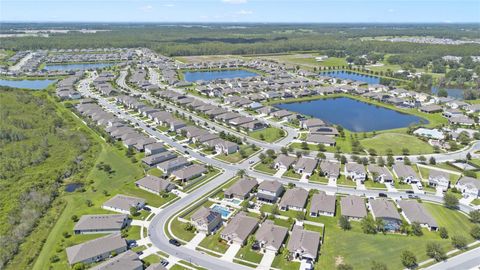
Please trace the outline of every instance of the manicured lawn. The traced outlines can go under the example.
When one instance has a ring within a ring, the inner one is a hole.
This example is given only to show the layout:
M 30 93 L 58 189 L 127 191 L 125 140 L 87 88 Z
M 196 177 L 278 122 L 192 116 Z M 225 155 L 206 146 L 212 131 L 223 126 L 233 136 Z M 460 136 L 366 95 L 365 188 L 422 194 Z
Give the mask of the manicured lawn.
M 274 224 L 280 226 L 285 227 L 290 229 L 290 227 L 291 229 L 294 222 L 294 220 L 292 219 L 285 219 L 275 218 L 274 220 Z
M 126 231 L 127 234 L 126 239 L 131 240 L 139 240 L 140 238 L 140 231 L 141 227 L 139 226 L 130 226 Z
M 189 242 L 195 235 L 196 234 L 192 231 L 189 231 L 185 230 L 185 223 L 181 222 L 176 218 L 174 218 L 171 223 L 171 227 L 170 227 L 172 232 L 176 238 Z
M 424 154 L 433 153 L 433 147 L 427 143 L 413 136 L 405 134 L 395 133 L 384 133 L 374 136 L 376 137 L 364 139 L 360 141 L 362 146 L 366 149 L 372 148 L 376 150 L 378 154 L 385 155 L 387 151 L 387 149 L 391 149 L 395 155 L 402 155 L 402 149 L 405 148 L 409 149 L 409 154 Z
M 210 235 L 204 238 L 199 245 L 200 246 L 205 248 L 222 254 L 226 252 L 226 251 L 229 247 L 229 245 L 224 242 L 224 241 L 220 239 L 220 232 L 215 233 L 217 234 L 211 235 Z
M 274 142 L 284 137 L 285 135 L 285 131 L 275 127 L 269 127 L 264 129 L 256 131 L 250 132 L 247 134 L 251 137 L 258 140 L 262 140 L 266 142 Z
M 239 250 L 235 257 L 241 259 L 256 263 L 260 263 L 261 260 L 263 256 L 263 254 L 259 252 L 252 250 L 250 246 L 247 244 Z
M 278 171 L 270 167 L 270 164 L 264 164 L 260 162 L 261 163 L 259 163 L 253 167 L 254 169 L 255 170 L 266 173 L 267 174 L 273 175 L 274 174 Z
M 411 190 L 412 190 L 412 188 L 410 184 L 402 183 L 398 180 L 395 180 L 394 186 L 396 189 Z
M 149 170 L 148 169 L 147 174 L 155 176 L 160 177 L 164 174 L 163 173 L 160 169 L 156 168 L 153 168 Z
M 369 180 L 368 180 L 364 182 L 365 186 L 365 187 L 369 188 L 378 189 L 386 189 L 386 188 L 385 184 Z
M 162 260 L 161 259 L 157 254 L 152 254 L 142 259 L 143 262 L 150 265 L 153 264 L 158 263 Z
M 471 203 L 471 204 L 476 205 L 480 205 L 480 199 L 476 198 L 478 199 L 474 199 Z
M 327 178 L 321 176 L 317 173 L 314 173 L 311 177 L 310 175 L 309 182 L 321 183 L 324 184 L 328 184 L 328 179 L 325 179 Z
M 254 150 L 253 150 L 251 146 L 246 145 L 242 145 L 240 148 L 240 150 L 235 153 L 227 155 L 223 154 L 220 154 L 216 156 L 216 158 L 230 163 L 236 163 L 241 161 L 253 154 L 256 151 Z M 244 156 L 243 158 L 241 154 L 240 154 L 240 151 L 244 151 L 245 158 Z
M 356 183 L 354 181 L 346 179 L 344 175 L 341 175 L 337 181 L 337 185 L 355 186 L 356 186 Z
M 334 269 L 336 262 L 341 261 L 348 264 L 355 265 L 355 269 L 370 269 L 371 260 L 375 260 L 387 264 L 390 269 L 403 269 L 400 259 L 400 254 L 402 250 L 410 250 L 415 254 L 420 262 L 427 259 L 425 249 L 428 242 L 438 242 L 447 250 L 452 250 L 451 239 L 441 239 L 438 233 L 429 231 L 424 229 L 424 235 L 419 237 L 390 234 L 385 235 L 381 234 L 372 235 L 364 234 L 358 222 L 352 222 L 352 230 L 348 231 L 343 231 L 337 226 L 338 218 L 320 217 L 325 225 L 325 242 L 321 249 L 322 253 L 316 266 L 320 269 Z M 447 209 L 440 205 L 424 203 L 425 206 L 435 219 L 439 225 L 446 227 L 451 235 L 460 234 L 466 236 L 469 241 L 474 240 L 468 235 L 472 225 L 466 216 L 457 211 Z
M 286 177 L 297 179 L 300 179 L 301 177 L 301 175 L 297 173 L 292 169 L 290 169 L 284 173 L 283 176 Z

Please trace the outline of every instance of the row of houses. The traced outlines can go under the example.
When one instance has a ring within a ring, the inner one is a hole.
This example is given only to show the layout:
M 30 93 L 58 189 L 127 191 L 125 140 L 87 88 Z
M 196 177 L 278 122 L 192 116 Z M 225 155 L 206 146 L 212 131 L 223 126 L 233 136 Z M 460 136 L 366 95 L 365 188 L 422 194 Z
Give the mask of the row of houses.
M 83 72 L 76 72 L 75 74 L 67 77 L 57 82 L 56 89 L 56 96 L 61 100 L 74 100 L 79 99 L 81 98 L 81 94 L 75 89 L 75 85 L 80 79 L 83 75 Z
M 44 59 L 48 63 L 52 63 L 83 62 L 81 63 L 88 62 L 97 62 L 124 61 L 133 60 L 136 54 L 134 49 L 126 49 L 126 50 L 115 52 L 90 53 L 66 53 L 68 52 L 50 54 Z

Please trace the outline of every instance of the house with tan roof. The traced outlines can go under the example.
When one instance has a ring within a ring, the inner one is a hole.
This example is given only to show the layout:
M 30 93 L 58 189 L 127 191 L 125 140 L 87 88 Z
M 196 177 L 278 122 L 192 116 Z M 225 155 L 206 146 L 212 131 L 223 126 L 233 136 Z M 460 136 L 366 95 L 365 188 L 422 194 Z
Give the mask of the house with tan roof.
M 100 261 L 108 258 L 113 253 L 119 254 L 127 250 L 127 244 L 125 240 L 118 234 L 110 234 L 106 236 L 95 239 L 76 245 L 66 248 L 66 252 L 68 261 L 71 266 L 77 263 L 83 263 L 87 264 Z
M 310 209 L 309 212 L 310 216 L 315 217 L 322 215 L 325 216 L 329 216 L 333 217 L 335 215 L 336 205 L 336 197 L 333 195 L 328 195 L 323 191 L 319 191 L 319 192 L 313 195 L 311 199 Z
M 235 182 L 234 184 L 224 191 L 224 197 L 227 198 L 237 198 L 242 200 L 248 198 L 253 189 L 258 185 L 258 184 L 257 180 L 253 179 L 246 178 L 242 178 Z
M 358 196 L 352 195 L 347 195 L 349 196 L 342 197 L 340 202 L 341 210 L 341 215 L 346 217 L 350 220 L 359 220 L 367 216 L 367 210 L 366 208 L 364 199 Z
M 306 230 L 300 226 L 294 226 L 287 245 L 287 248 L 291 255 L 296 259 L 304 260 L 303 259 L 315 261 L 318 255 L 320 244 L 321 235 L 317 232 Z
M 297 187 L 292 189 L 287 189 L 287 190 L 283 196 L 279 204 L 279 208 L 284 211 L 290 210 L 299 211 L 303 211 L 305 207 L 308 197 L 308 191 L 302 188 Z
M 222 225 L 222 219 L 221 214 L 203 206 L 193 213 L 191 217 L 191 221 L 198 231 L 208 234 L 215 231 L 216 229 Z
M 221 238 L 229 243 L 234 243 L 244 245 L 249 235 L 253 233 L 258 226 L 258 220 L 255 218 L 247 216 L 245 212 L 240 212 L 234 216 L 226 226 L 224 230 L 220 234 Z
M 263 250 L 264 251 L 268 250 L 277 253 L 283 244 L 288 233 L 288 229 L 284 227 L 273 224 L 275 223 L 271 220 L 265 220 L 260 226 L 255 234 L 255 238 L 258 243 Z

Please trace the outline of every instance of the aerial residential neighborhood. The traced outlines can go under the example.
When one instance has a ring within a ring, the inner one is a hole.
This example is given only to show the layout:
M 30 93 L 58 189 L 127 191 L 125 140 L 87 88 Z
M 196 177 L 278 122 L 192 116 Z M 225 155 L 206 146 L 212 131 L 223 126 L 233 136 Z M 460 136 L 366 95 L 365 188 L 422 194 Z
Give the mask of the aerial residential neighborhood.
M 63 2 L 39 1 L 25 5 L 11 1 L 2 2 L 0 16 L 0 190 L 2 199 L 0 205 L 0 269 L 87 269 L 104 270 L 223 269 L 297 270 L 476 269 L 480 266 L 480 53 L 478 5 L 467 1 L 421 1 L 432 9 L 426 10 L 421 4 L 399 1 L 366 1 L 362 4 L 328 1 L 305 1 L 301 3 L 238 0 L 192 1 L 91 1 L 74 0 L 68 8 Z

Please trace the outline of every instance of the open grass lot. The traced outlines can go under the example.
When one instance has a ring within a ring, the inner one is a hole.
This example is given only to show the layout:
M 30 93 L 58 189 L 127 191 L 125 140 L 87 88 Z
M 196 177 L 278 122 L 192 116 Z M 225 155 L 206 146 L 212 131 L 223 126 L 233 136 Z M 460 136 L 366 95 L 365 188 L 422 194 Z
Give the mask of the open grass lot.
M 175 237 L 182 240 L 186 242 L 189 242 L 195 235 L 196 234 L 192 231 L 189 231 L 185 230 L 185 223 L 181 222 L 176 218 L 174 218 L 171 223 L 171 230 Z
M 230 246 L 224 242 L 226 241 L 221 240 L 220 237 L 220 231 L 216 233 L 208 236 L 203 239 L 199 245 L 200 246 L 210 250 L 215 251 L 222 254 L 226 252 L 229 247 Z
M 345 58 L 341 58 L 331 57 L 321 62 L 315 61 L 315 57 L 321 55 L 317 53 L 299 53 L 297 54 L 289 54 L 271 55 L 261 57 L 293 65 L 299 65 L 305 68 L 305 67 L 311 70 L 316 67 L 346 66 L 347 64 Z
M 364 148 L 368 149 L 372 148 L 376 150 L 378 154 L 385 155 L 387 151 L 387 149 L 391 149 L 395 155 L 402 155 L 402 149 L 405 148 L 409 149 L 409 154 L 426 154 L 433 153 L 433 147 L 427 143 L 413 136 L 405 134 L 393 133 L 383 133 L 375 136 L 376 137 L 360 140 L 361 144 Z
M 284 137 L 285 135 L 285 131 L 275 127 L 269 127 L 264 129 L 256 131 L 250 132 L 247 134 L 251 137 L 258 140 L 268 142 L 274 142 Z
M 440 243 L 447 250 L 452 250 L 451 239 L 441 239 L 438 233 L 428 231 L 424 229 L 424 235 L 420 237 L 389 234 L 368 235 L 363 233 L 358 222 L 352 222 L 352 231 L 343 231 L 337 226 L 338 218 L 324 217 L 319 218 L 325 225 L 325 241 L 321 251 L 322 254 L 317 265 L 318 269 L 334 269 L 336 262 L 341 261 L 348 264 L 355 265 L 355 269 L 370 269 L 372 259 L 387 264 L 390 269 L 403 269 L 400 259 L 400 255 L 401 251 L 406 249 L 411 251 L 416 254 L 419 261 L 427 259 L 425 249 L 427 243 L 432 241 Z M 424 203 L 425 206 L 435 219 L 439 225 L 446 227 L 450 235 L 460 234 L 465 236 L 470 241 L 474 240 L 468 235 L 472 225 L 466 216 L 459 212 L 447 209 L 442 206 L 428 203 Z

